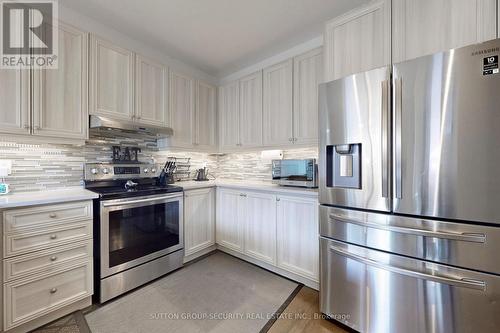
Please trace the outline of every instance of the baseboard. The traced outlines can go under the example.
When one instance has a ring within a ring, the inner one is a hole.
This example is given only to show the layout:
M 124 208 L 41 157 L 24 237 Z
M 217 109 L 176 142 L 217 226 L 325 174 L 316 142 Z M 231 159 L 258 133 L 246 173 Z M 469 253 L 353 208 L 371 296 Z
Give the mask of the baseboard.
M 63 317 L 78 310 L 80 310 L 90 306 L 92 303 L 92 298 L 88 297 L 74 303 L 52 312 L 48 314 L 6 331 L 1 331 L 7 333 L 26 333 Z
M 184 261 L 183 259 L 184 264 L 185 264 L 193 260 L 212 252 L 217 249 L 216 245 L 211 245 L 213 246 L 208 247 L 190 255 L 184 257 Z
M 282 276 L 289 279 L 305 285 L 306 286 L 319 291 L 319 283 L 316 281 L 310 279 L 285 270 L 267 263 L 260 261 L 259 260 L 217 244 L 217 249 L 221 251 L 243 260 L 247 261 L 255 265 Z

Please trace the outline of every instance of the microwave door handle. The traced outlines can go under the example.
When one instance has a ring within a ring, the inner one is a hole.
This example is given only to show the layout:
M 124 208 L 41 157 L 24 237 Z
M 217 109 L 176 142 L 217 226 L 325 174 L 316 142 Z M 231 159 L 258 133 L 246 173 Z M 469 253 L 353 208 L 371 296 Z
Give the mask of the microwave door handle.
M 389 197 L 389 167 L 388 162 L 389 158 L 388 156 L 390 148 L 390 144 L 389 125 L 390 120 L 389 113 L 389 94 L 390 96 L 389 87 L 390 87 L 389 80 L 385 80 L 381 82 L 382 93 L 381 104 L 381 158 L 382 180 L 382 197 L 387 198 Z

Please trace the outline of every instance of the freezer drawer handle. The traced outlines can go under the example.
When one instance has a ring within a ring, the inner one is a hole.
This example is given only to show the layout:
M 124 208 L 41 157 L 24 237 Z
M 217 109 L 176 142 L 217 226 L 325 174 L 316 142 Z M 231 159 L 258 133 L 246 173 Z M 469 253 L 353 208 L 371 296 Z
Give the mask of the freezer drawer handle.
M 393 266 L 378 262 L 378 261 L 361 256 L 347 251 L 341 248 L 331 245 L 330 250 L 335 253 L 348 258 L 352 259 L 361 263 L 399 274 L 421 279 L 454 286 L 465 288 L 486 291 L 486 284 L 484 281 L 467 278 L 458 278 L 429 274 L 421 272 Z
M 383 230 L 428 237 L 432 237 L 453 240 L 472 242 L 479 243 L 485 243 L 486 239 L 486 235 L 479 233 L 452 233 L 448 232 L 434 231 L 419 229 L 394 226 L 368 222 L 363 220 L 359 220 L 339 214 L 332 213 L 329 217 L 334 220 L 338 220 L 345 223 L 355 224 L 361 226 Z

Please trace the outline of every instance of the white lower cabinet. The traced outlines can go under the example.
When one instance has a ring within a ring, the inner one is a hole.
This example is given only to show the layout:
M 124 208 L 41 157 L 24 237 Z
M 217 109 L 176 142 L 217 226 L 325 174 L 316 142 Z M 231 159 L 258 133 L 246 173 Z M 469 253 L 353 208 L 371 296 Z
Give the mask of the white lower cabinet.
M 318 202 L 316 199 L 306 199 L 289 196 L 277 196 L 277 265 L 281 268 L 311 279 L 318 282 L 319 266 L 319 247 Z
M 272 264 L 276 264 L 276 196 L 272 194 L 252 192 L 246 192 L 244 197 L 246 214 L 245 219 L 244 253 L 259 260 Z
M 243 252 L 244 248 L 244 217 L 246 214 L 246 206 L 244 200 L 244 194 L 239 191 L 235 190 L 217 189 L 217 200 L 216 241 L 217 243 L 234 251 Z
M 184 198 L 184 231 L 185 253 L 186 257 L 191 256 L 203 250 L 215 245 L 215 188 L 200 189 L 185 191 Z
M 216 241 L 220 249 L 228 251 L 252 262 L 317 288 L 319 265 L 319 251 L 318 202 L 316 197 L 306 197 L 294 195 L 284 195 L 267 191 L 253 191 L 217 188 L 217 200 Z
M 90 305 L 93 292 L 93 224 L 92 201 L 85 201 L 9 209 L 2 212 L 1 217 L 3 225 L 1 238 L 4 245 L 2 256 L 3 308 L 3 331 L 14 329 L 21 332 L 28 331 L 54 320 L 54 315 L 63 316 L 80 308 Z

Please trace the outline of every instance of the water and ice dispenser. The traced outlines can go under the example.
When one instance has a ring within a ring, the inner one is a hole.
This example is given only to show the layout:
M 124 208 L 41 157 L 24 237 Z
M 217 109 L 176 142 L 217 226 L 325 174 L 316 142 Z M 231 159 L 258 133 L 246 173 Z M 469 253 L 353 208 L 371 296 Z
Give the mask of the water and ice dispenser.
M 327 146 L 327 186 L 330 187 L 361 189 L 361 144 L 343 144 L 341 145 L 337 145 Z

